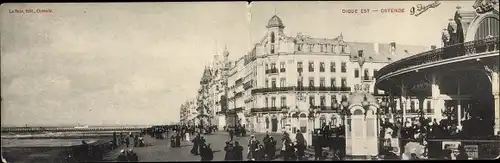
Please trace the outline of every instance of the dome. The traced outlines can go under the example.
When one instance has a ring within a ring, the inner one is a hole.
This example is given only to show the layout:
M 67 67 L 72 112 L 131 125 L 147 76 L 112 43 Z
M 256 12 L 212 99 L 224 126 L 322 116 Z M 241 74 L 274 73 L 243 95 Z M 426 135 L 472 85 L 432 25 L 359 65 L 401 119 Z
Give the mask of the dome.
M 267 26 L 265 27 L 269 28 L 274 27 L 284 28 L 284 26 L 281 19 L 276 15 L 274 15 L 269 21 Z
M 353 92 L 348 98 L 349 103 L 350 105 L 357 104 L 362 104 L 363 100 L 364 102 L 364 97 L 366 96 L 368 102 L 372 103 L 370 104 L 374 104 L 378 105 L 378 101 L 376 100 L 374 96 L 368 93 Z

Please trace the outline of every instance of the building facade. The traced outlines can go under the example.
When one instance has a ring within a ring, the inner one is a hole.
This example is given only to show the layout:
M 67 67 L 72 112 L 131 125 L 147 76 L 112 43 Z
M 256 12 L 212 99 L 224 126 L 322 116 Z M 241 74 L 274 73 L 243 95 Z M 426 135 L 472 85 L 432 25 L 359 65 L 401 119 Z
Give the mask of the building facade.
M 183 124 L 187 125 L 190 124 L 194 124 L 196 118 L 198 114 L 196 103 L 196 101 L 194 100 L 189 100 L 180 106 L 180 123 Z
M 228 110 L 226 116 L 234 117 L 227 123 L 244 125 L 256 132 L 281 132 L 285 131 L 294 132 L 305 128 L 308 119 L 302 120 L 312 107 L 317 109 L 318 119 L 315 123 L 316 128 L 324 123 L 339 124 L 340 101 L 356 90 L 366 90 L 375 94 L 383 94 L 385 93 L 374 89 L 374 76 L 380 68 L 395 60 L 430 49 L 430 47 L 398 45 L 394 42 L 388 43 L 375 43 L 349 42 L 343 39 L 342 34 L 335 38 L 316 38 L 299 33 L 295 37 L 287 36 L 283 31 L 285 27 L 282 21 L 278 16 L 274 15 L 269 21 L 266 27 L 268 31 L 249 53 L 245 55 L 231 65 L 228 72 Z

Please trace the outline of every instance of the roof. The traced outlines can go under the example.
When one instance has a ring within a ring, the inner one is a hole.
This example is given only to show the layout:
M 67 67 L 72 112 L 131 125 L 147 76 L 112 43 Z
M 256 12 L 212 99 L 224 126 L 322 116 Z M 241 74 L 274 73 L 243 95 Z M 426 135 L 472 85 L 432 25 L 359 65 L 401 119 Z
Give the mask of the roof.
M 282 20 L 276 15 L 274 15 L 269 21 L 267 26 L 266 26 L 267 28 L 276 27 L 284 28 L 284 26 Z
M 356 42 L 346 42 L 350 49 L 351 55 L 355 59 L 358 55 L 358 51 L 363 49 L 363 56 L 369 61 L 381 62 L 388 61 L 388 58 L 391 58 L 391 62 L 392 61 L 398 60 L 412 55 L 427 51 L 431 48 L 430 47 L 410 45 L 400 45 L 396 44 L 395 52 L 393 56 L 390 50 L 390 43 L 378 43 Z M 378 53 L 376 48 L 378 45 Z

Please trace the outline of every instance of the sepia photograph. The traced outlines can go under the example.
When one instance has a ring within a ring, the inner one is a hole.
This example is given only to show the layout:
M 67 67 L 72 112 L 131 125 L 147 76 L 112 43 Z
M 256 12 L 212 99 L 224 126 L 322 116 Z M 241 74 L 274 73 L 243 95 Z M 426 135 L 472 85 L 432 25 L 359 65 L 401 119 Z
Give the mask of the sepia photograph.
M 1 163 L 145 162 L 206 161 L 336 161 L 359 160 L 494 160 L 500 158 L 500 107 L 499 0 L 437 1 L 276 1 L 104 3 L 2 3 L 0 8 L 1 100 Z

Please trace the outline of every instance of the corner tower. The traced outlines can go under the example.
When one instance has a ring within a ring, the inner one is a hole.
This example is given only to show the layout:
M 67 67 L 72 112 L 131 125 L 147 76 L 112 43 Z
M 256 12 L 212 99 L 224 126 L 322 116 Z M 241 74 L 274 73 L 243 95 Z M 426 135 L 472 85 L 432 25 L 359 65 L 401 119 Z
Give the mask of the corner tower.
M 267 43 L 269 46 L 269 53 L 272 54 L 276 53 L 278 48 L 281 36 L 283 34 L 283 30 L 285 27 L 283 24 L 282 20 L 276 15 L 275 15 L 268 21 L 268 25 L 266 26 L 268 29 L 268 39 Z

